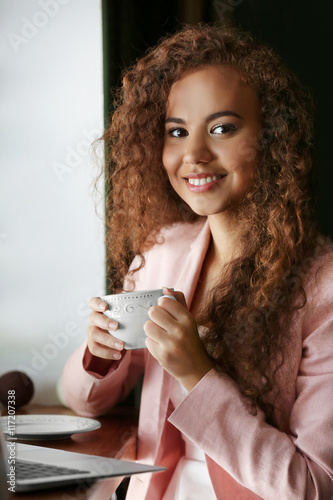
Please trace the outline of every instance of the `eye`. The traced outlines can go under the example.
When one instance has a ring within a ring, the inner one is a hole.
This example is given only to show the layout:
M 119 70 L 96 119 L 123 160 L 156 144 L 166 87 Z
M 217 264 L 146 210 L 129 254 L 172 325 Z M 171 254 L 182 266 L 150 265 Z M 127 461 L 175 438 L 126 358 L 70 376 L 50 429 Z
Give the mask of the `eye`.
M 173 128 L 167 131 L 167 132 L 169 136 L 177 138 L 181 138 L 187 136 L 188 134 L 187 130 L 183 128 Z
M 220 135 L 224 135 L 230 133 L 230 132 L 234 132 L 237 128 L 236 126 L 230 123 L 226 123 L 228 124 L 219 124 L 213 127 L 211 131 L 211 133 Z

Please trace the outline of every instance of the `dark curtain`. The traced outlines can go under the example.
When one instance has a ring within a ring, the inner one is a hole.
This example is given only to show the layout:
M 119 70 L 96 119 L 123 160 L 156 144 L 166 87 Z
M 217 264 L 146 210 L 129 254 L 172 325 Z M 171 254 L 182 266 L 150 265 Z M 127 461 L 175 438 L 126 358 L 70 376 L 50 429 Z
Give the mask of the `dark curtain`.
M 104 72 L 105 117 L 107 122 L 112 106 L 110 89 L 119 85 L 122 69 L 130 65 L 150 47 L 155 45 L 161 37 L 168 33 L 175 31 L 179 25 L 185 22 L 196 22 L 202 20 L 208 22 L 214 18 L 211 13 L 214 9 L 213 4 L 194 0 L 170 0 L 166 1 L 140 0 L 102 0 L 104 63 Z
M 330 68 L 332 57 L 332 32 L 333 4 L 332 0 L 309 1 L 295 0 L 242 0 L 234 10 L 235 21 L 242 28 L 250 31 L 261 40 L 268 43 L 277 50 L 287 64 L 294 72 L 302 83 L 309 88 L 312 94 L 316 108 L 315 121 L 318 149 L 318 169 L 317 180 L 318 195 L 317 216 L 320 228 L 324 234 L 333 236 L 333 166 L 331 150 L 331 118 L 333 114 L 333 106 L 331 76 Z
M 332 44 L 331 23 L 333 11 L 333 0 L 308 1 L 292 0 L 207 0 L 102 0 L 104 61 L 105 124 L 107 125 L 112 108 L 111 89 L 119 85 L 121 70 L 131 64 L 164 35 L 175 31 L 182 23 L 211 22 L 225 18 L 231 18 L 236 25 L 251 32 L 258 39 L 268 43 L 276 49 L 289 67 L 293 70 L 304 84 L 309 87 L 313 95 L 317 111 L 315 116 L 319 156 L 318 186 L 319 190 L 317 215 L 320 227 L 324 233 L 333 236 L 333 194 L 331 193 L 333 184 L 333 168 L 330 148 L 331 120 L 333 109 L 329 72 Z

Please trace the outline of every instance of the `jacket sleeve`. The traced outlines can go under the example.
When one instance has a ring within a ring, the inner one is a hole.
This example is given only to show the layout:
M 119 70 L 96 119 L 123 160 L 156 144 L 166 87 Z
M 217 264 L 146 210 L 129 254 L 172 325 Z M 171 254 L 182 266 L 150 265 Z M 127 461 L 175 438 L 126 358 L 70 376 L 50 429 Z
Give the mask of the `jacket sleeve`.
M 106 413 L 119 402 L 125 398 L 136 385 L 144 369 L 144 350 L 142 349 L 125 352 L 120 361 L 112 361 L 109 366 L 106 372 L 102 374 L 98 373 L 98 369 L 91 371 L 89 365 L 89 359 L 92 357 L 85 342 L 71 356 L 67 361 L 64 367 L 62 381 L 63 393 L 66 404 L 78 414 L 89 417 L 101 415 Z
M 226 374 L 219 374 L 213 369 L 198 383 L 169 417 L 170 422 L 201 447 L 208 457 L 214 461 L 216 468 L 221 467 L 243 486 L 265 500 L 324 500 L 333 499 L 333 285 L 333 265 L 322 269 L 316 278 L 318 286 L 312 287 L 311 295 L 301 322 L 302 336 L 302 356 L 297 375 L 295 400 L 289 418 L 289 432 L 285 433 L 267 424 L 263 411 L 254 416 L 249 415 L 243 406 L 237 385 Z

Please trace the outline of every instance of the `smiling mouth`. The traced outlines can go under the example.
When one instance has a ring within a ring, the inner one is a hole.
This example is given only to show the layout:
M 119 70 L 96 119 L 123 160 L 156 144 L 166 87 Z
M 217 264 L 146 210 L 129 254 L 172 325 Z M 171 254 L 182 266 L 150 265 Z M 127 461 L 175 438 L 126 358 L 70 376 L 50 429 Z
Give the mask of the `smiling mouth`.
M 199 177 L 201 178 L 195 177 L 190 177 L 186 178 L 186 179 L 190 185 L 197 186 L 203 186 L 210 183 L 214 182 L 226 176 L 221 174 L 222 175 L 216 175 L 204 177 Z

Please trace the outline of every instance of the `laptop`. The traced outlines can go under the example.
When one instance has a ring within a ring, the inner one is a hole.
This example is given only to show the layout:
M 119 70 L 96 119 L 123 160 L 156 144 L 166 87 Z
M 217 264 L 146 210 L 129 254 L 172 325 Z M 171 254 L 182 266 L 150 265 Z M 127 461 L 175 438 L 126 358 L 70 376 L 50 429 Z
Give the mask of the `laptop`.
M 133 462 L 84 454 L 20 443 L 14 441 L 6 440 L 0 425 L 0 444 L 1 448 L 0 459 L 0 499 L 8 499 L 8 491 L 17 492 L 26 492 L 72 485 L 83 485 L 88 486 L 97 480 L 115 477 L 126 476 L 148 472 L 157 472 L 167 469 L 164 467 L 154 466 Z

